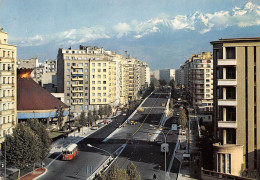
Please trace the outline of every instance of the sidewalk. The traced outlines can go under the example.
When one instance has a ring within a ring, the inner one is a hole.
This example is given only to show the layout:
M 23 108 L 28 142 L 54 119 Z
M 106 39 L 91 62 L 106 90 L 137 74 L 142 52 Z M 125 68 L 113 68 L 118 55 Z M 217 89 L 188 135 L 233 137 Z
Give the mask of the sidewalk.
M 178 149 L 176 152 L 176 158 L 180 161 L 181 165 L 180 170 L 178 176 L 178 180 L 192 180 L 199 179 L 200 175 L 200 161 L 199 163 L 200 155 L 199 157 L 200 152 L 198 148 L 197 146 L 196 148 L 196 139 L 198 136 L 198 130 L 196 127 L 194 130 L 190 130 L 190 162 L 189 160 L 184 158 L 183 155 L 188 153 L 188 151 L 186 150 Z M 191 120 L 191 123 L 196 123 L 196 121 L 195 120 Z M 186 135 L 184 139 L 188 140 Z M 187 145 L 187 140 L 185 144 Z

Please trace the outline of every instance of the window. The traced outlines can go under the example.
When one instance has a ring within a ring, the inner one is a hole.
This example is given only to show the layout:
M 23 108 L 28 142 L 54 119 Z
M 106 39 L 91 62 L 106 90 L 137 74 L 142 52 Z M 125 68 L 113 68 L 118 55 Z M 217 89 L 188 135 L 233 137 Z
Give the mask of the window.
M 106 75 L 103 75 L 103 78 L 106 78 Z
M 103 81 L 103 84 L 106 84 L 106 81 Z
M 95 96 L 95 93 L 92 93 L 92 96 Z
M 101 72 L 101 69 L 98 69 L 98 72 Z
M 226 59 L 235 59 L 236 57 L 236 52 L 235 47 L 226 47 Z
M 106 90 L 106 87 L 103 87 L 103 90 Z
M 78 66 L 83 66 L 83 63 L 79 63 Z
M 70 63 L 67 63 L 67 66 L 70 66 Z
M 95 69 L 92 69 L 92 72 L 95 72 Z
M 80 107 L 79 105 L 79 109 L 82 110 L 83 110 L 82 104 Z
M 92 66 L 95 67 L 95 63 L 92 63 Z
M 106 69 L 103 69 L 103 72 L 106 72 Z
M 95 84 L 95 81 L 92 81 L 92 84 Z
M 98 66 L 101 66 L 101 63 L 98 63 Z
M 88 78 L 88 75 L 85 75 L 85 78 Z
M 66 72 L 69 73 L 70 71 L 70 69 L 67 69 Z
M 102 78 L 101 77 L 101 75 L 98 75 L 98 79 Z
M 85 69 L 85 73 L 89 72 L 88 71 L 88 69 Z
M 106 102 L 106 98 L 105 99 L 104 97 L 103 102 Z
M 65 101 L 69 104 L 70 102 L 70 100 Z
M 98 81 L 98 84 L 101 84 L 101 81 Z
M 86 110 L 88 110 L 88 106 L 87 105 L 83 108 Z
M 101 93 L 98 93 L 98 96 L 101 96 Z
M 88 90 L 88 87 L 85 87 L 85 90 Z
M 88 66 L 88 63 L 85 63 L 85 66 Z
M 95 87 L 92 87 L 92 90 L 95 90 Z
M 70 90 L 70 87 L 67 87 L 67 90 Z
M 67 93 L 67 96 L 70 96 L 70 93 Z
M 92 103 L 95 103 L 95 99 L 92 99 Z
M 106 96 L 106 93 L 103 93 L 103 96 Z
M 224 162 L 226 162 L 225 158 L 225 154 L 222 154 L 222 173 L 226 173 L 226 163 Z
M 92 78 L 95 78 L 95 75 L 92 75 Z
M 101 102 L 101 99 L 98 99 L 98 102 Z
M 85 84 L 88 84 L 88 81 L 85 81 Z
M 85 93 L 85 96 L 88 96 L 88 93 Z
M 98 87 L 98 90 L 101 90 L 101 87 Z
M 70 77 L 70 75 L 67 75 L 67 79 L 71 78 Z
M 67 81 L 66 84 L 69 85 L 70 83 L 70 81 Z
M 103 63 L 104 68 L 106 65 L 106 63 Z

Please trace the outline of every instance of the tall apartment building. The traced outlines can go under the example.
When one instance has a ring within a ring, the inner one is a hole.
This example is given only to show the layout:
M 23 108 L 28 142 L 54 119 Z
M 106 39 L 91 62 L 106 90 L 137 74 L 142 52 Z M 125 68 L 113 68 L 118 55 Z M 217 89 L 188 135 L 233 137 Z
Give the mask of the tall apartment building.
M 240 176 L 246 174 L 250 177 L 256 177 L 257 172 L 259 179 L 260 165 L 260 95 L 260 80 L 259 76 L 260 68 L 260 38 L 239 38 L 235 39 L 222 39 L 210 43 L 213 45 L 214 80 L 214 135 L 216 138 L 216 144 L 214 144 L 214 166 L 216 171 Z
M 143 90 L 147 89 L 148 86 L 149 88 L 150 82 L 150 69 L 146 62 L 141 62 L 140 64 L 141 68 L 141 72 L 140 70 L 141 75 L 140 76 L 141 80 L 140 84 L 141 82 L 141 89 Z
M 176 85 L 179 87 L 184 87 L 184 65 L 180 65 L 180 68 L 178 69 L 176 69 L 175 73 L 175 77 Z
M 4 140 L 5 135 L 12 133 L 12 129 L 16 125 L 17 121 L 16 108 L 17 102 L 17 98 L 16 94 L 17 90 L 16 79 L 17 74 L 16 71 L 16 59 L 17 55 L 16 46 L 8 44 L 8 34 L 4 32 L 2 28 L 0 26 L 0 70 L 1 68 L 0 75 L 0 142 L 1 144 Z
M 129 92 L 128 97 L 130 101 L 137 99 L 138 99 L 139 92 L 141 88 L 141 80 L 140 75 L 141 77 L 141 72 L 140 61 L 134 58 L 128 58 L 127 61 L 128 61 L 129 69 Z
M 163 69 L 161 70 L 160 71 L 160 78 L 158 79 L 163 80 L 164 80 L 168 83 L 172 80 L 176 81 L 175 80 L 175 69 Z
M 188 84 L 189 89 L 188 89 L 192 99 L 192 102 L 193 106 L 198 108 L 200 113 L 201 112 L 212 112 L 213 110 L 213 68 L 212 55 L 208 52 L 204 52 L 201 54 L 195 54 L 189 59 Z

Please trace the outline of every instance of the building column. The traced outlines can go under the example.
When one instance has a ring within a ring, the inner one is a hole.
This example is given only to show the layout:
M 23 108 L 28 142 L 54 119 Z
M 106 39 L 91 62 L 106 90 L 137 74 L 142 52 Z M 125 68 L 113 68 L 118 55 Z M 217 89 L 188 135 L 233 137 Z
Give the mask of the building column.
M 224 109 L 223 107 L 223 121 L 226 121 L 226 112 L 227 112 L 225 107 Z
M 223 98 L 225 101 L 226 97 L 226 88 L 223 88 Z
M 226 144 L 226 129 L 223 129 L 223 145 Z
M 226 68 L 223 68 L 223 79 L 226 79 Z

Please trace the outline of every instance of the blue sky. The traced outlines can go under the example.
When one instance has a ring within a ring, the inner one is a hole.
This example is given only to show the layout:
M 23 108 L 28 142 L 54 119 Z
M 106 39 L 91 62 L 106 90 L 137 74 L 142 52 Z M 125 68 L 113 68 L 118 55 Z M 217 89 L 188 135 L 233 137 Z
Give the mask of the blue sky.
M 70 46 L 77 49 L 80 44 L 101 46 L 107 49 L 113 50 L 122 55 L 126 49 L 132 57 L 146 61 L 152 69 L 172 68 L 176 68 L 194 53 L 200 53 L 203 51 L 213 51 L 209 42 L 222 38 L 245 37 L 254 37 L 259 36 L 260 30 L 260 2 L 256 0 L 247 1 L 243 0 L 144 0 L 76 0 L 72 1 L 64 0 L 0 0 L 0 25 L 9 35 L 9 42 L 18 46 L 18 58 L 28 58 L 37 57 L 42 61 L 46 59 L 55 59 L 59 48 L 67 48 Z

